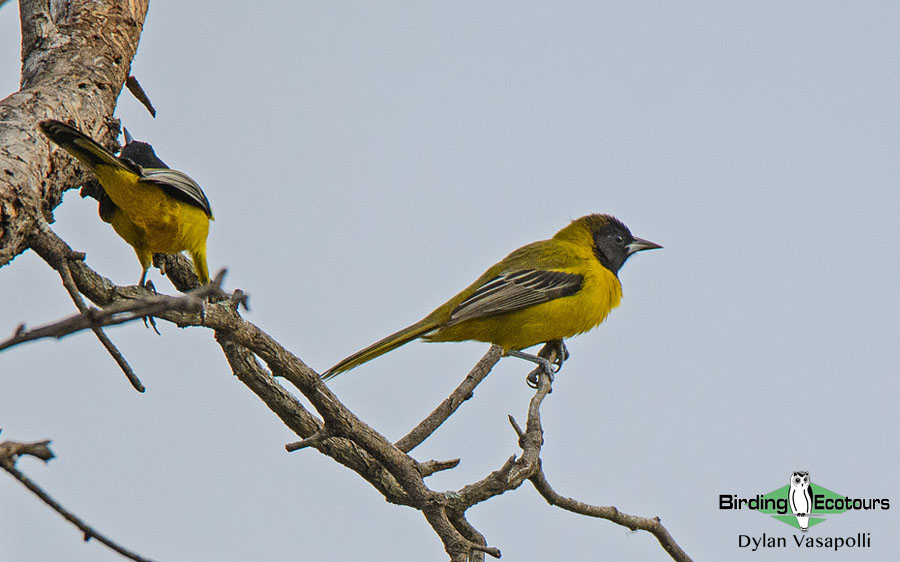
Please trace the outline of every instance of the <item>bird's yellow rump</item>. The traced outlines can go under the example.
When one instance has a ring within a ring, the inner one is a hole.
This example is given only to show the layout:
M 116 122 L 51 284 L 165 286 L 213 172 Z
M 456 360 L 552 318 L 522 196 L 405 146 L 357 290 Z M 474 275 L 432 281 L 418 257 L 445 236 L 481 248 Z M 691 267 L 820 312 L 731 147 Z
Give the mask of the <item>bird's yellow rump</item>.
M 158 159 L 149 144 L 137 142 L 127 144 L 119 158 L 77 129 L 57 120 L 46 120 L 37 124 L 42 133 L 89 168 L 97 178 L 104 193 L 92 194 L 100 200 L 100 215 L 135 251 L 142 268 L 141 282 L 143 286 L 154 253 L 168 253 L 189 252 L 199 281 L 204 284 L 210 282 L 206 258 L 206 243 L 210 221 L 213 217 L 209 202 L 199 185 L 183 172 L 170 169 Z
M 593 214 L 576 219 L 549 239 L 532 243 L 518 249 L 490 268 L 474 282 L 420 321 L 381 340 L 339 362 L 321 376 L 326 380 L 390 351 L 416 338 L 432 341 L 454 341 L 475 340 L 500 345 L 507 354 L 544 342 L 559 341 L 587 331 L 602 323 L 612 309 L 619 305 L 622 294 L 617 272 L 634 252 L 662 247 L 652 242 L 634 237 L 623 223 L 611 215 Z

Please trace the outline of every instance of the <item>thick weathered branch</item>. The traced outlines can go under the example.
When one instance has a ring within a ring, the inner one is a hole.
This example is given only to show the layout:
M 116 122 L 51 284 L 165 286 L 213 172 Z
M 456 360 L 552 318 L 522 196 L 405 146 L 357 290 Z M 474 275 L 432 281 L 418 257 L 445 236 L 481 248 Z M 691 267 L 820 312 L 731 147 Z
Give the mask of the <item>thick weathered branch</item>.
M 349 412 L 320 381 L 316 373 L 255 325 L 242 318 L 237 311 L 238 301 L 229 299 L 206 304 L 205 314 L 180 307 L 155 309 L 153 315 L 182 327 L 201 326 L 212 329 L 236 375 L 249 387 L 301 438 L 309 437 L 323 427 L 323 422 L 311 414 L 278 383 L 273 375 L 292 379 L 309 388 L 317 387 L 328 395 L 327 399 L 318 398 L 312 402 L 330 413 L 339 427 L 344 415 Z M 136 286 L 119 287 L 95 272 L 84 261 L 70 257 L 77 254 L 49 228 L 33 236 L 32 246 L 44 260 L 66 259 L 78 290 L 103 310 L 115 310 L 119 307 L 129 307 L 137 300 L 162 298 L 160 302 L 181 303 L 184 298 L 150 294 L 146 289 Z M 411 505 L 406 492 L 387 468 L 363 446 L 337 431 L 336 436 L 323 441 L 315 447 L 357 472 L 385 495 L 388 502 Z M 263 359 L 269 368 L 267 373 L 256 360 L 257 356 Z M 397 451 L 414 469 L 415 461 Z M 381 436 L 383 443 L 390 443 Z
M 75 119 L 86 133 L 96 139 L 113 139 L 119 126 L 109 121 L 137 48 L 147 8 L 147 0 L 73 0 L 66 2 L 21 0 L 22 58 L 21 89 L 0 101 L 0 197 L 0 267 L 25 250 L 39 218 L 52 223 L 52 211 L 61 202 L 63 191 L 82 183 L 85 177 L 68 156 L 59 157 L 63 151 L 50 148 L 50 143 L 37 132 L 36 123 L 45 118 Z
M 299 436 L 311 436 L 322 428 L 322 421 L 312 414 L 291 394 L 282 387 L 275 379 L 258 361 L 255 355 L 245 347 L 236 343 L 229 332 L 217 331 L 216 337 L 235 375 L 252 391 L 279 417 L 286 426 Z M 353 442 L 343 438 L 333 437 L 323 441 L 315 446 L 318 450 L 358 473 L 393 503 L 409 505 L 407 501 L 399 501 L 406 495 L 395 479 L 385 470 L 383 466 Z
M 444 494 L 430 490 L 424 483 L 422 466 L 349 411 L 320 379 L 318 374 L 252 323 L 245 320 L 237 312 L 237 302 L 231 299 L 208 304 L 204 315 L 191 310 L 171 309 L 155 311 L 153 315 L 181 326 L 202 326 L 213 329 L 236 374 L 302 438 L 308 438 L 326 427 L 330 436 L 314 443 L 314 447 L 354 470 L 384 494 L 388 502 L 411 506 L 421 510 L 440 537 L 452 559 L 465 559 L 474 545 L 449 521 L 445 507 L 448 501 Z M 83 260 L 73 258 L 76 253 L 47 227 L 33 236 L 32 247 L 46 260 L 66 259 L 78 290 L 104 310 L 146 297 L 146 290 L 140 287 L 118 287 L 89 268 Z M 276 378 L 285 378 L 309 399 L 320 418 L 307 411 L 277 383 Z M 256 361 L 254 355 L 265 362 L 268 372 Z

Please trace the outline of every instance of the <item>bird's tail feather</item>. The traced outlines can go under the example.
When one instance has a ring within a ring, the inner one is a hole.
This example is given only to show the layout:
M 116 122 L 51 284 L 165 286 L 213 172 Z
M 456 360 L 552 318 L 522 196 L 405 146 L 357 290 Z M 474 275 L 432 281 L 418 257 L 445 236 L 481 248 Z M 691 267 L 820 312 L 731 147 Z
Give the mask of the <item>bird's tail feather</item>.
M 84 164 L 93 170 L 101 166 L 109 166 L 122 169 L 128 169 L 117 157 L 86 135 L 77 129 L 57 120 L 46 120 L 40 122 L 38 126 L 42 133 Z
M 321 379 L 326 380 L 331 379 L 341 373 L 356 367 L 403 345 L 419 337 L 436 328 L 437 324 L 423 320 L 406 328 L 388 336 L 346 358 L 322 374 Z

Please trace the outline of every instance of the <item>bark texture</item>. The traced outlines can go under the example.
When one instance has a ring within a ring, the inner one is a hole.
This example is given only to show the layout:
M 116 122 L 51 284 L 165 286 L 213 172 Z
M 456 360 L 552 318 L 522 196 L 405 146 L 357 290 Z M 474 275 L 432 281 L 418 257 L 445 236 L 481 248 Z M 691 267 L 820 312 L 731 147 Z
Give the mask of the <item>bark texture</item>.
M 36 128 L 37 121 L 49 118 L 75 122 L 84 132 L 96 139 L 105 139 L 112 147 L 118 134 L 118 124 L 112 117 L 120 91 L 129 74 L 131 62 L 136 52 L 148 6 L 148 0 L 123 0 L 51 2 L 47 1 L 21 0 L 20 7 L 22 38 L 22 62 L 20 90 L 0 101 L 0 260 L 0 266 L 7 264 L 28 247 L 28 240 L 39 218 L 52 223 L 54 209 L 61 201 L 64 190 L 79 184 L 85 178 L 77 167 L 59 164 L 70 161 L 61 149 L 54 149 Z

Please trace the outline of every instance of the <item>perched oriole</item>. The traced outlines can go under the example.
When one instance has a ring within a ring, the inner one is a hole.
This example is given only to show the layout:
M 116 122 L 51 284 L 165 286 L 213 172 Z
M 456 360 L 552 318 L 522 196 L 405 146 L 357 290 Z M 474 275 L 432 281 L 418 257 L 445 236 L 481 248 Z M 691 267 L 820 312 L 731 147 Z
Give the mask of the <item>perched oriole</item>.
M 417 338 L 435 342 L 473 340 L 498 344 L 508 354 L 543 363 L 535 357 L 518 351 L 543 342 L 557 342 L 592 329 L 604 321 L 611 310 L 620 304 L 622 293 L 617 273 L 628 258 L 639 251 L 662 247 L 657 244 L 634 236 L 622 222 L 610 215 L 593 214 L 576 219 L 548 240 L 531 243 L 516 250 L 490 268 L 473 283 L 420 321 L 381 340 L 339 362 L 321 376 L 326 380 L 377 357 Z
M 190 254 L 200 283 L 210 282 L 206 258 L 206 243 L 210 221 L 213 217 L 208 199 L 198 184 L 183 172 L 170 169 L 158 158 L 150 145 L 128 138 L 119 158 L 77 129 L 59 121 L 46 120 L 37 124 L 42 133 L 89 168 L 97 178 L 102 188 L 102 193 L 82 190 L 100 201 L 99 212 L 102 220 L 112 225 L 114 229 L 135 251 L 142 267 L 141 286 L 145 283 L 147 271 L 152 264 L 152 253 L 176 253 L 187 250 Z

